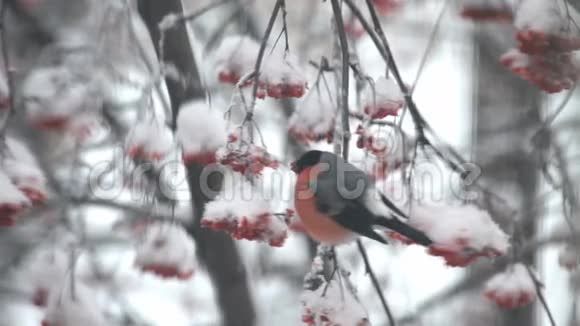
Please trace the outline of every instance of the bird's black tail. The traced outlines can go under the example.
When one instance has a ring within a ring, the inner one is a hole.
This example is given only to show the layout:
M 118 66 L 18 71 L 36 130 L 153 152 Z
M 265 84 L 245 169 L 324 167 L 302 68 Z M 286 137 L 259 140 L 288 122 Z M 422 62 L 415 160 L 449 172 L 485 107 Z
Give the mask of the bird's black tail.
M 394 216 L 390 218 L 381 217 L 375 218 L 374 224 L 388 228 L 400 234 L 421 245 L 425 246 L 429 246 L 434 242 L 424 233 L 414 228 L 409 225 L 402 222 Z

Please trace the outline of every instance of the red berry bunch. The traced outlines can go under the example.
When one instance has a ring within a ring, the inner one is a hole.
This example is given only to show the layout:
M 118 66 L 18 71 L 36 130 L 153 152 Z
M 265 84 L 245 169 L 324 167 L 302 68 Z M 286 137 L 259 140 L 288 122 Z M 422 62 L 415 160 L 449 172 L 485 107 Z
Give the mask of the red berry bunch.
M 137 248 L 137 252 L 135 260 L 135 266 L 144 272 L 153 274 L 162 278 L 172 278 L 182 280 L 190 279 L 193 275 L 196 268 L 195 253 L 195 245 L 193 241 L 182 227 L 176 224 L 156 222 L 148 225 Z
M 524 29 L 517 32 L 516 37 L 518 48 L 524 53 L 535 55 L 544 55 L 556 52 L 557 53 L 566 53 L 578 50 L 580 49 L 580 37 L 569 35 L 562 35 L 546 33 L 546 32 L 529 29 Z
M 505 272 L 497 274 L 486 283 L 484 293 L 485 297 L 494 302 L 500 307 L 506 309 L 515 309 L 529 304 L 537 297 L 535 281 L 526 267 L 523 264 L 519 263 L 509 266 Z
M 284 243 L 287 237 L 285 228 L 280 229 L 278 225 L 280 222 L 277 217 L 269 213 L 263 213 L 255 216 L 225 216 L 221 218 L 206 218 L 202 219 L 201 226 L 209 228 L 218 231 L 224 231 L 232 236 L 233 239 L 239 240 L 243 239 L 253 241 L 263 241 L 274 247 L 281 247 Z
M 511 23 L 514 18 L 513 10 L 506 4 L 504 0 L 471 0 L 469 1 L 464 1 L 461 10 L 461 15 L 463 18 L 479 22 L 502 22 Z
M 279 168 L 279 162 L 268 153 L 265 149 L 252 144 L 245 147 L 240 148 L 228 151 L 225 156 L 221 158 L 220 163 L 229 167 L 234 171 L 246 175 L 252 176 L 261 175 L 262 171 L 267 167 L 274 169 Z
M 435 244 L 429 247 L 428 253 L 434 256 L 442 257 L 448 266 L 455 267 L 464 267 L 469 265 L 477 259 L 481 257 L 486 257 L 490 258 L 500 256 L 503 254 L 494 248 L 486 248 L 479 250 L 473 249 L 468 238 L 457 238 L 455 241 L 455 246 L 446 246 Z
M 549 93 L 556 93 L 566 89 L 570 89 L 574 83 L 580 76 L 580 67 L 576 66 L 572 59 L 571 53 L 552 53 L 544 55 L 529 55 L 513 49 L 503 55 L 500 60 L 501 63 L 515 74 L 526 80 L 541 89 Z

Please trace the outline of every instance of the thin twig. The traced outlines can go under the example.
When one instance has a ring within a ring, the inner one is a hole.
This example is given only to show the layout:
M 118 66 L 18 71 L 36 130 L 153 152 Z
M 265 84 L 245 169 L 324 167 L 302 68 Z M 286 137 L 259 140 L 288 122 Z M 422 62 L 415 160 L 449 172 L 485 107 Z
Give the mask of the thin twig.
M 342 79 L 341 92 L 342 124 L 343 150 L 342 155 L 344 160 L 348 162 L 349 152 L 350 135 L 349 114 L 349 57 L 350 59 L 349 53 L 348 42 L 346 36 L 342 14 L 338 0 L 331 0 L 340 46 L 342 61 Z
M 412 323 L 418 319 L 421 315 L 445 303 L 449 300 L 455 297 L 464 291 L 478 286 L 487 279 L 495 274 L 499 270 L 504 270 L 513 260 L 503 257 L 496 260 L 495 268 L 478 271 L 475 271 L 466 277 L 454 284 L 448 287 L 439 293 L 424 301 L 411 313 L 397 320 L 399 325 L 403 325 Z M 522 249 L 519 253 L 518 259 L 545 247 L 550 245 L 568 242 L 580 235 L 576 233 L 572 235 L 555 235 L 545 238 L 529 242 Z
M 449 0 L 445 0 L 440 12 L 435 22 L 429 39 L 425 50 L 420 62 L 419 68 L 418 69 L 410 91 L 412 96 L 415 90 L 419 80 L 425 67 L 430 53 L 433 47 L 435 39 L 441 24 L 443 18 L 449 3 Z
M 542 305 L 549 319 L 552 326 L 556 326 L 556 322 L 555 321 L 552 313 L 542 292 L 542 283 L 538 280 L 536 275 L 535 274 L 528 265 L 525 265 L 525 266 L 530 277 L 532 278 L 538 298 Z
M 413 120 L 416 130 L 418 138 L 416 139 L 422 144 L 427 144 L 429 143 L 424 133 L 426 122 L 420 113 L 411 95 L 407 86 L 403 80 L 399 69 L 395 61 L 387 38 L 383 30 L 372 0 L 365 0 L 373 22 L 376 33 L 372 30 L 369 24 L 358 8 L 354 4 L 352 0 L 344 0 L 351 10 L 361 23 L 375 44 L 381 54 L 399 87 L 404 96 L 408 108 Z
M 253 119 L 253 115 L 256 102 L 259 85 L 260 73 L 261 68 L 269 38 L 272 32 L 275 23 L 281 8 L 283 6 L 284 0 L 277 0 L 275 5 L 273 9 L 261 43 L 254 69 L 253 74 L 253 83 L 251 104 L 248 108 L 246 115 L 245 121 L 250 121 Z M 250 140 L 253 144 L 253 127 L 250 124 L 249 132 Z
M 256 97 L 257 99 L 257 93 L 259 86 L 260 71 L 268 41 L 273 29 L 276 20 L 279 12 L 285 0 L 277 0 L 275 5 L 273 9 L 261 43 L 254 69 L 253 74 L 253 79 L 252 100 L 249 112 L 253 112 L 253 108 L 255 107 Z
M 358 239 L 357 244 L 359 251 L 363 259 L 365 265 L 366 271 L 369 275 L 379 297 L 382 305 L 388 318 L 390 326 L 395 326 L 396 324 L 394 317 L 391 311 L 384 295 L 380 289 L 380 285 L 376 276 L 372 268 L 365 248 L 360 239 Z
M 167 116 L 171 116 L 172 111 L 170 105 L 166 96 L 161 87 L 160 82 L 156 81 L 157 70 L 154 63 L 150 61 L 146 50 L 140 40 L 134 27 L 133 20 L 133 12 L 131 6 L 127 4 L 127 14 L 129 30 L 131 39 L 136 43 L 138 52 L 140 58 L 143 62 L 148 72 L 152 78 L 151 85 L 152 89 L 151 90 L 147 89 L 145 93 L 149 93 L 153 88 L 154 88 L 158 95 L 164 109 L 164 111 Z M 163 53 L 161 49 L 160 48 L 160 53 Z M 163 62 L 160 63 L 163 65 Z
M 285 0 L 282 0 L 281 10 L 282 12 L 282 18 L 283 26 L 282 30 L 284 34 L 285 38 L 285 50 L 286 52 L 289 51 L 289 40 L 287 22 L 287 13 L 286 4 Z
M 554 113 L 547 118 L 546 119 L 542 125 L 542 128 L 545 128 L 553 123 L 556 118 L 558 117 L 561 112 L 563 112 L 567 105 L 571 99 L 576 89 L 577 83 L 578 85 L 578 80 L 576 80 L 573 85 L 571 89 L 570 89 L 561 103 L 558 107 L 554 112 Z

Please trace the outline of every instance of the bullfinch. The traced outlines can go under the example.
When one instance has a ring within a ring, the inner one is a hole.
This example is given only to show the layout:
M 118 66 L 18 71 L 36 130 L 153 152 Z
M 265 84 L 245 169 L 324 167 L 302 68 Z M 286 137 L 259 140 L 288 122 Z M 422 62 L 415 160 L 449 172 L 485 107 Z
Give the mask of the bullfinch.
M 373 182 L 367 174 L 333 153 L 313 150 L 304 154 L 296 161 L 292 163 L 292 169 L 297 175 L 297 179 L 294 192 L 295 198 L 295 208 L 302 221 L 307 232 L 312 238 L 322 243 L 330 245 L 336 245 L 348 242 L 358 235 L 362 235 L 380 242 L 386 244 L 385 238 L 375 231 L 375 227 L 384 227 L 397 232 L 421 245 L 428 246 L 433 243 L 424 233 L 403 222 L 409 218 L 387 198 L 377 190 Z

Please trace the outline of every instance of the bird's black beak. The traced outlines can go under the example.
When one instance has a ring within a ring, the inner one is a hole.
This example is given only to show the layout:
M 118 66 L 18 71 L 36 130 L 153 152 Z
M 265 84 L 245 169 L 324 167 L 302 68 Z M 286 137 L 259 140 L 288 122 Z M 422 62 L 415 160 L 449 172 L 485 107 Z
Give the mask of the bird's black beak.
M 290 164 L 290 168 L 294 173 L 298 173 L 298 169 L 295 161 L 291 163 Z

